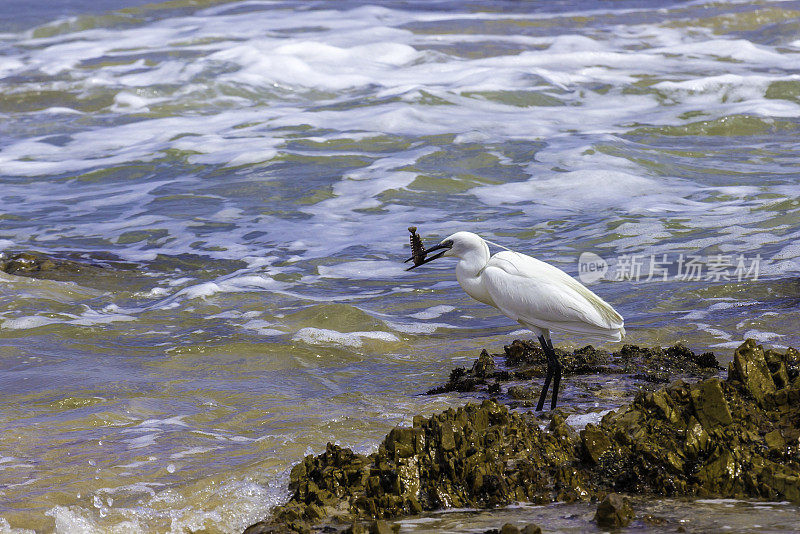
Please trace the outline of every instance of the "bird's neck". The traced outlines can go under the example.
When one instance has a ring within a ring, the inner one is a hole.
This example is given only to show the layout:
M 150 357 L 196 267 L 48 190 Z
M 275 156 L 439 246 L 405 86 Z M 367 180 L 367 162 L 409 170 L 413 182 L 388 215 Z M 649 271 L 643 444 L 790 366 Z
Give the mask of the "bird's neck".
M 484 250 L 479 250 L 471 251 L 460 258 L 456 266 L 456 276 L 459 283 L 463 290 L 469 295 L 480 302 L 494 306 L 494 304 L 491 299 L 480 280 L 480 275 L 489 260 L 489 251 L 487 245 Z

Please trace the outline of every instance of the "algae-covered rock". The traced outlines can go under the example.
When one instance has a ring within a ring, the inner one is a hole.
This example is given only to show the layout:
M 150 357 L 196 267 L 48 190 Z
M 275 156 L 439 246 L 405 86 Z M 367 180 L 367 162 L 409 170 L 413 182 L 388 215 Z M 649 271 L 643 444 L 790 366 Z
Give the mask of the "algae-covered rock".
M 100 251 L 84 252 L 55 252 L 46 254 L 41 252 L 13 252 L 5 251 L 0 253 L 0 271 L 12 275 L 40 279 L 77 283 L 81 286 L 112 291 L 118 291 L 122 288 L 133 291 L 152 287 L 153 281 L 152 272 L 185 273 L 194 273 L 199 272 L 208 277 L 232 272 L 246 265 L 242 260 L 221 260 L 193 254 L 182 254 L 174 256 L 157 255 L 155 259 L 142 263 L 135 263 L 122 259 L 114 254 Z
M 415 416 L 412 428 L 393 428 L 375 454 L 363 456 L 330 443 L 322 455 L 307 457 L 291 471 L 289 488 L 294 493 L 288 503 L 275 509 L 268 525 L 280 525 L 290 531 L 311 527 L 326 518 L 336 517 L 341 521 L 370 518 L 381 519 L 451 507 L 482 507 L 502 505 L 517 501 L 552 502 L 558 494 L 585 483 L 575 469 L 564 469 L 574 461 L 574 443 L 565 432 L 550 432 L 542 430 L 533 414 L 512 413 L 503 405 L 488 400 L 479 405 L 471 404 L 427 418 Z
M 562 363 L 562 376 L 589 375 L 593 374 L 630 375 L 633 382 L 641 382 L 651 389 L 668 382 L 675 376 L 691 376 L 708 377 L 716 375 L 721 369 L 712 351 L 698 355 L 680 343 L 664 349 L 660 347 L 650 348 L 626 345 L 614 353 L 588 346 L 569 352 L 556 348 L 555 351 Z M 504 348 L 504 354 L 490 354 L 484 349 L 470 369 L 457 368 L 452 371 L 447 382 L 428 391 L 427 395 L 451 392 L 481 392 L 488 398 L 498 397 L 502 391 L 500 384 L 511 381 L 517 382 L 506 389 L 507 398 L 516 402 L 511 407 L 528 407 L 537 397 L 541 386 L 540 379 L 544 376 L 547 363 L 546 357 L 538 342 L 516 340 Z M 530 386 L 518 381 L 531 381 L 536 383 Z M 505 365 L 501 366 L 496 363 L 503 360 Z
M 479 357 L 473 365 L 471 371 L 474 376 L 483 378 L 495 371 L 496 367 L 493 357 L 484 349 L 480 354 Z
M 506 523 L 499 529 L 491 529 L 484 532 L 484 534 L 541 534 L 542 530 L 537 524 L 529 524 L 520 529 L 517 526 L 510 523 Z
M 102 271 L 103 267 L 95 262 L 82 262 L 49 256 L 41 253 L 27 252 L 19 252 L 17 253 L 0 253 L 0 271 L 19 276 L 60 280 L 73 278 L 77 275 L 95 274 Z
M 510 398 L 519 400 L 524 399 L 534 399 L 538 398 L 539 394 L 534 388 L 527 387 L 523 386 L 513 386 L 508 388 L 507 393 Z
M 46 254 L 39 252 L 7 252 L 0 252 L 0 272 L 19 277 L 76 283 L 82 287 L 117 292 L 121 290 L 135 291 L 153 287 L 154 280 L 147 267 L 126 261 L 112 254 L 98 252 L 86 253 L 73 252 Z
M 536 343 L 525 341 L 517 340 L 513 341 L 510 345 L 504 346 L 506 364 L 510 366 L 518 366 L 528 364 L 546 364 L 546 356 L 540 345 Z
M 394 531 L 387 522 L 382 520 L 376 520 L 370 525 L 369 534 L 394 534 L 395 530 Z
M 243 534 L 277 534 L 277 527 L 273 525 L 270 525 L 264 522 L 260 522 L 247 527 L 243 532 Z
M 775 384 L 766 362 L 763 348 L 756 344 L 755 340 L 749 339 L 736 350 L 731 365 L 735 371 L 734 377 L 742 382 L 748 391 L 758 402 L 762 403 L 767 395 L 776 391 Z M 731 374 L 729 370 L 729 380 Z
M 473 376 L 471 372 L 468 373 L 466 369 L 458 367 L 451 371 L 448 382 L 441 386 L 433 388 L 425 393 L 429 395 L 438 394 L 456 391 L 459 392 L 470 392 L 475 390 L 479 383 L 485 383 L 484 381 Z M 477 361 L 476 364 L 473 369 L 477 366 Z
M 611 444 L 593 469 L 601 483 L 615 490 L 633 493 L 656 493 L 677 496 L 693 495 L 730 497 L 743 496 L 786 499 L 791 500 L 796 492 L 800 455 L 797 447 L 784 449 L 781 441 L 787 432 L 795 432 L 800 424 L 800 404 L 792 404 L 792 399 L 800 397 L 800 389 L 788 388 L 770 393 L 763 353 L 749 340 L 736 351 L 740 362 L 732 366 L 727 380 L 722 382 L 714 378 L 692 385 L 679 381 L 659 391 L 637 395 L 632 404 L 610 413 L 603 418 L 599 431 L 609 438 Z M 779 356 L 783 361 L 792 353 Z M 754 391 L 761 391 L 760 401 Z
M 779 430 L 774 430 L 769 432 L 764 435 L 764 439 L 767 446 L 772 450 L 776 452 L 783 453 L 785 450 L 787 445 L 785 440 L 783 436 Z
M 625 498 L 615 493 L 609 493 L 598 506 L 594 519 L 598 526 L 608 528 L 618 528 L 626 526 L 631 522 L 634 517 L 634 512 L 627 498 Z
M 52 259 L 41 254 L 36 254 L 28 252 L 22 252 L 8 255 L 4 254 L 0 255 L 0 270 L 9 274 L 26 275 L 43 271 L 51 271 L 57 268 L 56 262 Z
M 747 497 L 800 502 L 800 378 L 792 374 L 798 363 L 797 351 L 764 351 L 749 339 L 737 350 L 726 381 L 711 377 L 694 384 L 679 379 L 657 391 L 640 391 L 631 403 L 606 414 L 598 425 L 589 424 L 577 435 L 556 410 L 545 430 L 532 413 L 510 412 L 506 406 L 490 400 L 447 411 L 429 418 L 416 416 L 411 428 L 394 428 L 372 456 L 363 456 L 330 444 L 322 455 L 307 457 L 290 472 L 290 501 L 274 510 L 270 519 L 252 527 L 248 534 L 275 532 L 318 532 L 332 524 L 354 528 L 354 521 L 377 520 L 449 507 L 491 507 L 517 502 L 539 503 L 599 499 L 610 493 L 737 498 Z M 597 524 L 621 526 L 633 516 L 627 507 L 611 495 L 598 507 Z M 784 367 L 790 384 L 777 390 L 771 374 Z M 682 348 L 674 350 L 678 357 L 690 357 Z
M 581 441 L 587 457 L 592 463 L 597 463 L 603 454 L 610 449 L 611 443 L 607 435 L 594 425 L 590 423 L 580 432 Z
M 703 427 L 710 430 L 720 426 L 726 426 L 732 423 L 732 418 L 726 401 L 722 391 L 720 382 L 716 377 L 702 382 L 696 387 L 691 390 L 691 396 L 692 402 L 697 418 Z

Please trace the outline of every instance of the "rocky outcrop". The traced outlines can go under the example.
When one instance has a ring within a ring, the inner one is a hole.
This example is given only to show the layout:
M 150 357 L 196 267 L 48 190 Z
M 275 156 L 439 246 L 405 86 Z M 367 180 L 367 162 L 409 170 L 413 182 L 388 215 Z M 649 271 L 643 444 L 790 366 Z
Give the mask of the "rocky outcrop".
M 295 493 L 289 503 L 275 510 L 273 520 L 301 532 L 308 523 L 328 518 L 348 523 L 355 518 L 389 518 L 436 509 L 454 507 L 490 507 L 516 501 L 548 502 L 565 496 L 560 494 L 563 489 L 576 487 L 574 471 L 560 468 L 574 457 L 575 444 L 565 429 L 542 431 L 532 415 L 511 413 L 506 407 L 491 401 L 479 405 L 471 404 L 427 418 L 415 416 L 412 428 L 393 428 L 376 453 L 367 458 L 332 444 L 320 456 L 309 456 L 291 471 L 289 489 Z M 556 419 L 553 425 L 566 426 Z
M 555 350 L 562 364 L 563 376 L 586 375 L 590 374 L 629 375 L 633 381 L 648 385 L 651 389 L 668 382 L 674 377 L 708 377 L 716 375 L 722 369 L 712 352 L 697 354 L 679 343 L 665 349 L 658 347 L 650 348 L 626 345 L 614 353 L 588 346 L 569 352 L 559 349 Z M 515 340 L 512 344 L 505 346 L 503 354 L 490 354 L 484 349 L 470 369 L 455 368 L 446 383 L 430 390 L 427 394 L 437 394 L 449 392 L 473 392 L 516 402 L 512 406 L 529 406 L 538 396 L 538 389 L 513 384 L 502 394 L 505 383 L 512 381 L 526 381 L 544 376 L 546 365 L 546 358 L 539 344 L 534 342 Z
M 309 456 L 292 470 L 290 488 L 292 495 L 287 504 L 276 508 L 271 518 L 248 529 L 248 533 L 292 531 L 309 533 L 325 526 L 331 532 L 366 520 L 385 519 L 448 507 L 489 507 L 520 501 L 543 503 L 555 501 L 600 500 L 615 492 L 641 495 L 751 497 L 800 502 L 800 354 L 792 348 L 783 353 L 764 349 L 750 339 L 736 350 L 726 381 L 713 377 L 691 385 L 681 379 L 657 391 L 641 391 L 632 403 L 605 415 L 600 422 L 575 433 L 556 410 L 545 430 L 532 413 L 511 413 L 505 405 L 489 400 L 426 418 L 414 417 L 413 427 L 392 429 L 375 454 L 364 456 L 331 444 L 320 456 Z M 608 514 L 598 512 L 598 522 L 615 515 L 620 522 L 633 516 L 623 504 L 609 497 Z

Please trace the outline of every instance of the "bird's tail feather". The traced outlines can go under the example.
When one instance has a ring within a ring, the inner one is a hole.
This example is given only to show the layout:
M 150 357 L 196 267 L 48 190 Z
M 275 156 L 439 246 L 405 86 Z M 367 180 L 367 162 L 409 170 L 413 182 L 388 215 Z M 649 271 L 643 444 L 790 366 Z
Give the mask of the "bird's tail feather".
M 612 328 L 603 328 L 581 322 L 559 322 L 541 321 L 536 324 L 531 324 L 520 321 L 520 323 L 535 332 L 545 329 L 551 331 L 562 332 L 576 334 L 600 341 L 604 341 L 617 342 L 621 341 L 625 334 L 625 330 L 623 326 Z

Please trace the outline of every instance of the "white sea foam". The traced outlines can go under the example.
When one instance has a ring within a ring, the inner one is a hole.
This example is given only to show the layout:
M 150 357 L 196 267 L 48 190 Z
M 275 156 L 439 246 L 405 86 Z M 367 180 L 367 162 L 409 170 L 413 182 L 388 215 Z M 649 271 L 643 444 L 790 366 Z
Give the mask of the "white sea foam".
M 126 313 L 112 304 L 99 311 L 84 305 L 80 314 L 62 313 L 57 316 L 27 316 L 0 318 L 0 328 L 11 330 L 18 330 L 31 329 L 54 324 L 63 324 L 87 327 L 99 325 L 105 325 L 116 322 L 133 321 L 135 317 Z
M 169 298 L 184 297 L 191 299 L 198 298 L 206 298 L 219 293 L 239 292 L 248 291 L 257 291 L 267 289 L 279 289 L 285 285 L 266 275 L 252 275 L 242 275 L 220 280 L 215 282 L 205 282 L 187 287 L 179 291 L 174 297 Z
M 783 247 L 779 252 L 772 256 L 772 260 L 795 260 L 795 263 L 797 263 L 797 258 L 800 258 L 800 243 L 794 242 L 796 243 L 790 243 Z
M 102 529 L 86 515 L 81 514 L 78 510 L 65 506 L 56 506 L 46 512 L 46 514 L 54 519 L 55 523 L 55 532 L 62 533 L 69 533 L 92 534 L 101 532 Z
M 387 326 L 399 332 L 411 334 L 429 334 L 441 329 L 457 329 L 458 327 L 452 324 L 436 322 L 423 322 L 405 323 L 390 321 L 386 321 Z
M 635 199 L 624 207 L 630 213 L 647 215 L 708 208 L 696 183 L 647 174 L 624 158 L 603 162 L 599 155 L 563 158 L 573 131 L 588 133 L 619 133 L 631 122 L 673 123 L 682 112 L 701 107 L 712 117 L 743 112 L 786 117 L 799 114 L 795 102 L 766 99 L 764 93 L 773 81 L 795 81 L 796 74 L 754 73 L 751 65 L 769 64 L 775 68 L 796 63 L 797 55 L 788 50 L 714 36 L 711 32 L 649 25 L 625 27 L 612 35 L 565 33 L 538 36 L 446 33 L 438 35 L 408 31 L 403 24 L 451 20 L 498 20 L 489 14 L 419 13 L 370 5 L 349 10 L 308 10 L 303 25 L 316 30 L 293 35 L 285 33 L 298 25 L 292 11 L 273 10 L 269 4 L 249 5 L 246 11 L 210 8 L 201 15 L 161 19 L 143 28 L 85 30 L 42 38 L 26 35 L 20 57 L 4 63 L 6 69 L 36 69 L 57 76 L 72 69 L 76 77 L 52 82 L 60 88 L 113 87 L 116 113 L 139 113 L 134 123 L 73 132 L 64 144 L 52 144 L 39 137 L 10 142 L 0 150 L 4 172 L 20 176 L 83 171 L 101 166 L 152 161 L 173 150 L 194 165 L 244 166 L 274 161 L 293 151 L 276 128 L 309 125 L 316 129 L 306 139 L 321 142 L 349 138 L 355 141 L 381 135 L 455 135 L 456 143 L 492 142 L 539 137 L 552 143 L 527 170 L 531 179 L 472 189 L 478 200 L 492 206 L 507 204 L 509 199 L 530 200 L 555 211 L 577 211 L 596 198 L 574 193 L 588 189 L 597 194 L 601 209 L 619 206 L 629 188 Z M 379 197 L 409 188 L 418 175 L 398 168 L 413 166 L 433 151 L 427 147 L 376 158 L 367 168 L 349 172 L 332 186 L 333 198 L 302 208 L 319 222 L 352 219 L 355 210 L 388 208 Z M 72 236 L 96 232 L 121 235 L 123 225 L 133 228 L 156 224 L 164 226 L 170 234 L 159 242 L 165 253 L 184 253 L 196 239 L 189 225 L 162 217 L 146 222 L 129 214 L 117 225 L 76 225 Z M 388 101 L 362 107 L 306 106 L 293 99 L 272 98 L 267 106 L 249 107 L 274 92 L 323 89 L 329 93 L 308 98 L 328 105 L 347 101 L 353 89 L 368 91 Z M 429 44 L 476 42 L 512 41 L 531 50 L 467 59 L 425 49 Z M 520 107 L 470 92 L 533 90 L 561 99 L 565 105 Z M 672 106 L 665 107 L 655 95 L 621 95 L 617 91 L 645 75 L 666 77 L 652 86 L 672 99 Z M 153 118 L 142 112 L 172 105 L 200 111 L 204 101 L 225 104 L 225 111 Z M 238 245 L 247 227 L 227 239 L 227 254 L 254 252 Z M 325 254 L 338 251 L 352 234 L 346 231 L 341 239 L 326 239 Z M 155 254 L 130 247 L 122 253 L 133 259 L 151 259 Z M 609 84 L 615 88 L 602 94 L 579 89 L 590 84 Z M 450 103 L 446 107 L 417 104 L 427 94 Z M 522 20 L 569 16 L 555 13 L 517 14 Z M 62 239 L 65 230 L 43 230 L 39 240 Z M 101 58 L 116 59 L 78 72 L 75 67 Z M 147 89 L 158 84 L 174 84 L 182 89 L 164 91 Z M 178 52 L 169 59 L 143 58 L 150 53 Z M 272 223 L 269 217 L 255 217 L 250 228 Z M 743 63 L 724 62 L 726 73 L 719 73 L 720 56 Z M 363 216 L 357 230 L 375 227 Z M 541 164 L 551 164 L 569 172 L 553 172 Z M 145 206 L 147 193 L 131 207 Z M 245 95 L 237 87 L 252 86 Z M 223 75 L 208 76 L 223 67 Z M 83 209 L 98 209 L 85 201 Z
M 719 339 L 726 340 L 731 340 L 731 335 L 729 333 L 713 327 L 711 325 L 704 323 L 693 323 L 698 329 L 709 334 L 714 337 Z
M 360 279 L 391 278 L 401 275 L 403 272 L 403 266 L 397 262 L 377 260 L 363 260 L 333 265 L 320 265 L 317 269 L 320 276 L 332 278 Z
M 0 325 L 2 328 L 12 330 L 17 330 L 37 328 L 43 326 L 59 322 L 58 320 L 46 317 L 36 316 L 22 316 L 24 317 L 8 318 L 4 319 Z
M 455 307 L 448 305 L 438 305 L 429 308 L 420 312 L 415 313 L 410 315 L 412 318 L 425 320 L 439 317 L 444 314 L 455 310 Z
M 254 319 L 241 324 L 242 328 L 255 331 L 260 335 L 267 336 L 275 336 L 285 334 L 285 331 L 274 327 L 279 326 L 274 323 L 258 319 Z
M 169 457 L 172 459 L 179 459 L 198 454 L 205 454 L 205 453 L 220 449 L 220 447 L 194 447 L 172 454 Z
M 326 345 L 330 344 L 351 347 L 361 347 L 366 339 L 381 341 L 387 343 L 398 342 L 399 338 L 393 334 L 386 332 L 374 331 L 376 332 L 352 332 L 346 333 L 328 329 L 310 327 L 306 327 L 297 331 L 293 338 L 293 340 L 315 345 Z
M 11 527 L 10 523 L 4 518 L 0 518 L 0 534 L 35 534 L 35 530 L 20 528 L 15 528 Z
M 565 421 L 574 428 L 579 429 L 583 429 L 588 424 L 599 424 L 603 417 L 612 410 L 602 410 L 597 412 L 590 412 L 583 414 L 572 414 L 567 417 Z
M 285 84 L 291 86 L 313 87 L 334 90 L 370 85 L 387 66 L 399 66 L 412 61 L 420 54 L 410 46 L 394 43 L 375 43 L 345 48 L 312 41 L 291 43 L 276 47 L 273 41 L 255 41 L 250 44 L 232 47 L 209 56 L 209 60 L 234 62 L 242 67 L 233 75 L 227 75 L 222 78 L 256 85 Z
M 654 212 L 673 212 L 702 209 L 703 204 L 688 200 L 684 197 L 693 188 L 688 184 L 683 184 L 679 181 L 658 180 L 617 170 L 594 170 L 586 169 L 562 173 L 549 173 L 544 176 L 538 176 L 524 182 L 515 182 L 494 186 L 481 186 L 471 191 L 484 202 L 494 205 L 528 203 L 532 202 L 554 210 L 573 211 L 582 206 L 593 209 L 615 209 L 638 213 L 645 211 Z
M 635 55 L 635 67 L 631 64 L 632 54 L 608 42 L 579 35 L 558 35 L 538 39 L 537 43 L 549 43 L 548 49 L 525 51 L 519 54 L 454 62 L 420 53 L 412 44 L 428 38 L 385 25 L 430 18 L 398 10 L 359 8 L 349 12 L 317 11 L 308 13 L 308 25 L 319 23 L 325 40 L 266 37 L 264 31 L 285 29 L 291 25 L 290 18 L 267 10 L 238 15 L 213 14 L 203 18 L 179 18 L 160 21 L 143 32 L 135 29 L 109 32 L 100 28 L 81 32 L 82 41 L 71 41 L 69 35 L 27 40 L 30 56 L 8 61 L 6 69 L 36 68 L 54 75 L 90 59 L 115 55 L 114 49 L 141 50 L 189 49 L 207 53 L 192 63 L 170 60 L 151 66 L 140 60 L 100 68 L 93 73 L 92 84 L 147 86 L 159 83 L 185 84 L 218 62 L 238 65 L 235 71 L 216 77 L 217 83 L 246 83 L 264 88 L 277 84 L 337 90 L 358 86 L 390 85 L 404 93 L 425 86 L 429 92 L 437 86 L 446 89 L 450 99 L 460 99 L 456 92 L 529 87 L 528 78 L 533 73 L 560 86 L 591 82 L 625 83 L 631 81 L 630 69 L 670 65 L 674 54 L 698 55 L 713 58 L 724 52 L 741 61 L 780 65 L 793 63 L 796 58 L 740 40 L 703 40 L 693 43 L 680 42 L 686 35 L 665 39 L 670 45 Z M 205 163 L 223 162 L 238 165 L 268 160 L 276 155 L 273 149 L 254 150 L 255 139 L 248 143 L 205 130 L 196 133 L 207 136 L 206 144 L 197 143 L 200 152 L 215 153 L 226 140 L 228 153 L 213 160 L 198 155 L 193 161 Z M 80 170 L 78 160 L 57 162 L 29 161 L 23 166 L 24 154 L 6 149 L 10 172 L 23 174 Z M 164 99 L 121 91 L 115 96 L 118 106 L 139 112 Z M 383 117 L 382 128 L 368 128 L 377 131 L 399 131 L 397 125 L 421 126 L 429 122 L 424 114 L 409 122 L 414 110 L 409 108 L 393 129 L 391 115 L 370 112 L 374 117 Z M 235 28 L 240 40 L 198 45 L 186 44 L 180 37 L 190 30 L 198 41 L 218 35 L 227 28 Z M 144 146 L 141 154 L 103 158 L 106 164 L 145 157 L 156 147 Z M 186 131 L 156 118 L 152 126 L 174 137 Z M 548 109 L 536 109 L 539 124 L 557 120 Z M 627 115 L 633 117 L 636 112 L 635 96 L 626 98 Z M 650 28 L 650 38 L 656 40 L 674 30 Z M 127 146 L 138 146 L 141 142 L 130 142 L 130 132 L 120 131 L 119 138 L 129 140 Z M 28 153 L 42 157 L 48 150 L 38 145 Z M 97 145 L 83 140 L 69 145 L 73 154 L 76 147 Z M 534 124 L 520 116 L 507 125 Z M 462 116 L 447 126 L 471 123 Z M 652 98 L 641 101 L 655 111 Z M 139 121 L 135 129 L 147 132 L 146 127 Z M 476 106 L 474 118 L 480 120 L 480 108 Z M 437 120 L 447 119 L 447 114 L 435 114 Z M 183 148 L 187 143 L 185 139 L 175 144 Z M 559 112 L 561 123 L 569 116 Z M 591 109 L 579 117 L 584 122 Z M 734 85 L 738 74 L 729 74 Z M 504 109 L 494 104 L 495 112 Z
M 751 338 L 761 342 L 772 343 L 777 340 L 785 336 L 784 335 L 773 332 L 762 331 L 760 330 L 751 329 L 746 331 L 742 336 L 743 339 L 747 339 Z

